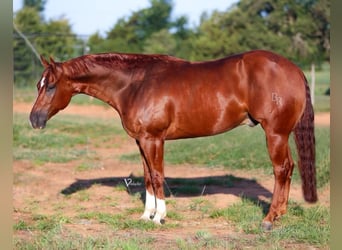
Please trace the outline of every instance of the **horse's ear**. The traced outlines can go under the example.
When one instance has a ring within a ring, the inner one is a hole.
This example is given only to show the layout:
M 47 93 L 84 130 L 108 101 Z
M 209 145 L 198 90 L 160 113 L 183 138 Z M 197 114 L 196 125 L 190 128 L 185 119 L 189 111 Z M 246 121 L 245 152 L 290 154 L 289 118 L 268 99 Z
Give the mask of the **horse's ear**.
M 41 55 L 40 54 L 40 59 L 42 64 L 45 68 L 49 66 L 49 64 L 47 60 Z
M 54 59 L 50 56 L 50 64 L 53 64 L 54 66 L 55 62 Z
M 57 64 L 51 56 L 50 57 L 50 66 L 53 73 L 56 74 L 60 71 L 60 67 L 58 67 L 58 62 Z

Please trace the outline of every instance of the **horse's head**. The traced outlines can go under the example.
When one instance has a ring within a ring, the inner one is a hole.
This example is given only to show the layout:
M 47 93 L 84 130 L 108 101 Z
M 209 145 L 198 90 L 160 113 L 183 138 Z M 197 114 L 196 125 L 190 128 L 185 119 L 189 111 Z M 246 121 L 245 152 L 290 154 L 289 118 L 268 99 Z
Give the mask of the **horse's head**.
M 50 63 L 48 62 L 41 56 L 41 61 L 45 69 L 40 80 L 37 84 L 38 96 L 30 114 L 30 120 L 33 128 L 37 128 L 41 129 L 45 127 L 47 121 L 60 110 L 64 109 L 69 103 L 73 94 L 71 85 L 68 80 L 63 73 L 63 69 L 61 63 L 57 63 L 50 57 Z

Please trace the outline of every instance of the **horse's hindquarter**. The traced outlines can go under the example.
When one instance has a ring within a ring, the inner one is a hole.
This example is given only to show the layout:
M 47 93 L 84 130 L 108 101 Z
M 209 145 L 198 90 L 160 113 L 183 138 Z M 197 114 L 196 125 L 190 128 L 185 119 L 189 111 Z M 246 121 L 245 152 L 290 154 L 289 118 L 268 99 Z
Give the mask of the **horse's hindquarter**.
M 302 113 L 305 105 L 305 79 L 301 70 L 296 66 L 285 58 L 270 52 L 260 51 L 247 53 L 244 59 L 244 63 L 248 77 L 248 84 L 247 88 L 248 96 L 248 111 L 254 119 L 258 120 L 261 124 L 271 122 L 275 124 L 279 122 L 282 129 L 287 126 L 289 131 L 292 130 Z

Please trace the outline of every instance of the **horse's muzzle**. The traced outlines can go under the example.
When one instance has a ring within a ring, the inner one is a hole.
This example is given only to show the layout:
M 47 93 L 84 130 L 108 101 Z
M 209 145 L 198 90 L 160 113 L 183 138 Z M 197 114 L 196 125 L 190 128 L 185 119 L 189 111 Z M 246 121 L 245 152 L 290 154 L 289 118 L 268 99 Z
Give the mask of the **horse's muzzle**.
M 47 120 L 48 120 L 48 116 L 47 112 L 41 111 L 31 111 L 30 116 L 30 121 L 33 128 L 37 129 L 41 129 L 45 128 Z

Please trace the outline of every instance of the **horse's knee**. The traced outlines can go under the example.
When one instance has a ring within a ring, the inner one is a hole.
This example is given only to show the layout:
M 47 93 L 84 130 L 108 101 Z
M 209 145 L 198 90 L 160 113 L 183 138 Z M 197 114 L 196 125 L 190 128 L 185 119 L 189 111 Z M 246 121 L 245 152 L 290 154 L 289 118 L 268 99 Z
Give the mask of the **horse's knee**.
M 289 158 L 285 158 L 282 164 L 280 164 L 274 165 L 274 169 L 273 167 L 275 177 L 278 181 L 283 182 L 287 182 L 285 181 L 291 180 L 292 173 L 293 171 L 294 165 L 293 161 Z

